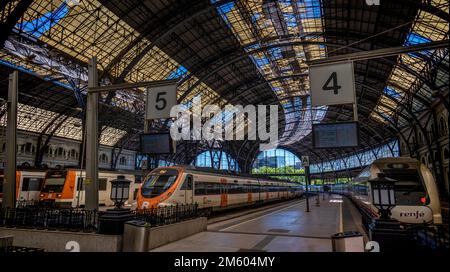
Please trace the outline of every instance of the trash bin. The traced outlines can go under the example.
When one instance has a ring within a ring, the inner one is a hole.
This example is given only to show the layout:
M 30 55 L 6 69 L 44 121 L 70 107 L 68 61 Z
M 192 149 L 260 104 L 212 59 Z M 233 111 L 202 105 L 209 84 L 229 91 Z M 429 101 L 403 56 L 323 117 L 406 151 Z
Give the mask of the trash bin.
M 108 209 L 104 212 L 100 212 L 98 217 L 99 225 L 98 230 L 99 234 L 116 235 L 122 235 L 124 231 L 124 223 L 133 219 L 133 215 L 130 209 Z
M 123 242 L 123 247 L 122 251 L 127 252 L 144 252 L 148 251 L 148 241 L 150 226 L 144 221 L 136 220 L 132 220 L 134 221 L 129 221 L 125 223 L 124 229 Z
M 363 235 L 360 233 L 356 231 L 349 231 L 345 232 L 342 232 L 334 234 L 331 238 L 332 238 L 332 246 L 333 252 L 364 252 L 364 244 Z

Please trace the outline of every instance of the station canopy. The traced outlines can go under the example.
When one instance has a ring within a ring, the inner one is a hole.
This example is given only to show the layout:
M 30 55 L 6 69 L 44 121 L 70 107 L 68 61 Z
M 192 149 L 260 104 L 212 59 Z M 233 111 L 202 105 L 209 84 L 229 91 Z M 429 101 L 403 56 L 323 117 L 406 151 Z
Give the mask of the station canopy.
M 28 1 L 2 1 L 0 22 L 15 21 L 0 53 L 0 82 L 2 90 L 7 90 L 8 74 L 15 69 L 22 71 L 19 85 L 19 129 L 80 140 L 83 133 L 82 124 L 86 99 L 87 61 L 95 55 L 98 59 L 101 85 L 154 80 L 177 79 L 179 85 L 178 100 L 188 108 L 192 105 L 193 98 L 201 95 L 203 104 L 278 105 L 280 114 L 279 145 L 297 154 L 309 154 L 314 163 L 390 142 L 404 128 L 411 125 L 414 119 L 429 108 L 434 99 L 432 92 L 448 87 L 448 48 L 443 48 L 355 62 L 355 75 L 361 143 L 359 148 L 312 150 L 311 123 L 346 121 L 354 119 L 351 105 L 310 107 L 308 69 L 311 61 L 350 53 L 448 40 L 449 26 L 449 3 L 445 0 L 414 0 L 380 1 L 380 5 L 369 5 L 363 0 L 284 0 L 280 1 L 262 0 L 158 0 L 92 0 L 46 0 Z M 138 134 L 143 132 L 144 89 L 102 94 L 99 121 L 101 125 L 100 144 L 138 150 Z M 207 148 L 224 148 L 241 164 L 250 165 L 258 152 L 259 144 L 251 141 L 199 143 L 179 142 L 178 153 L 167 159 L 180 162 L 188 157 L 192 159 Z M 5 123 L 4 104 L 1 111 L 1 125 Z M 18 7 L 24 8 L 24 13 L 18 14 L 13 12 Z M 154 126 L 164 127 L 167 123 L 158 123 Z M 230 122 L 229 113 L 222 118 Z M 6 91 L 2 91 L 2 98 L 6 99 Z

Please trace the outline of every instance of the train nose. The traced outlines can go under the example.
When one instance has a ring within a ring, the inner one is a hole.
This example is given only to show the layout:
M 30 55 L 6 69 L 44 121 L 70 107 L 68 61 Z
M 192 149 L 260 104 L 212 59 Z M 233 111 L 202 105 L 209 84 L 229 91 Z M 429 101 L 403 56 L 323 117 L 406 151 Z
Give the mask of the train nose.
M 157 199 L 143 199 L 145 200 L 138 201 L 138 208 L 141 209 L 145 209 L 156 208 L 158 203 Z

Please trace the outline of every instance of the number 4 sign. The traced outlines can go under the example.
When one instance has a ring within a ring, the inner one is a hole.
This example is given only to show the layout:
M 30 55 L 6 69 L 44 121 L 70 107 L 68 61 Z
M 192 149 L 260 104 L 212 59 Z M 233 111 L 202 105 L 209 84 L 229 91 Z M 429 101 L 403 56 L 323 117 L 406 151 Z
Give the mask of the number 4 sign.
M 177 104 L 177 89 L 175 84 L 170 85 L 157 87 L 152 87 L 147 89 L 146 114 L 146 120 L 153 119 L 159 119 L 170 118 L 170 112 L 171 108 Z
M 309 70 L 311 98 L 311 102 L 312 106 L 347 104 L 355 103 L 355 95 L 353 62 L 343 62 L 339 63 L 311 66 Z

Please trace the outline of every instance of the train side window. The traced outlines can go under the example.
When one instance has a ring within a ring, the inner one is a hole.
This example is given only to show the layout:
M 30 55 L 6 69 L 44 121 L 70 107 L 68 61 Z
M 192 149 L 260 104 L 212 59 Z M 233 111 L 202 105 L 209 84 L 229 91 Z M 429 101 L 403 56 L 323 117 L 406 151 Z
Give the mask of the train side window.
M 107 179 L 105 178 L 99 178 L 99 191 L 106 191 L 107 189 Z
M 206 195 L 207 193 L 206 187 L 206 183 L 204 182 L 196 182 L 195 185 L 195 195 Z
M 80 177 L 78 177 L 77 182 L 77 190 L 79 191 L 83 191 L 84 189 L 84 178 Z
M 187 175 L 187 176 L 185 180 L 180 189 L 183 190 L 192 190 L 193 188 L 193 177 L 191 175 Z
M 4 178 L 2 177 L 0 177 L 0 192 L 3 192 L 3 186 Z

